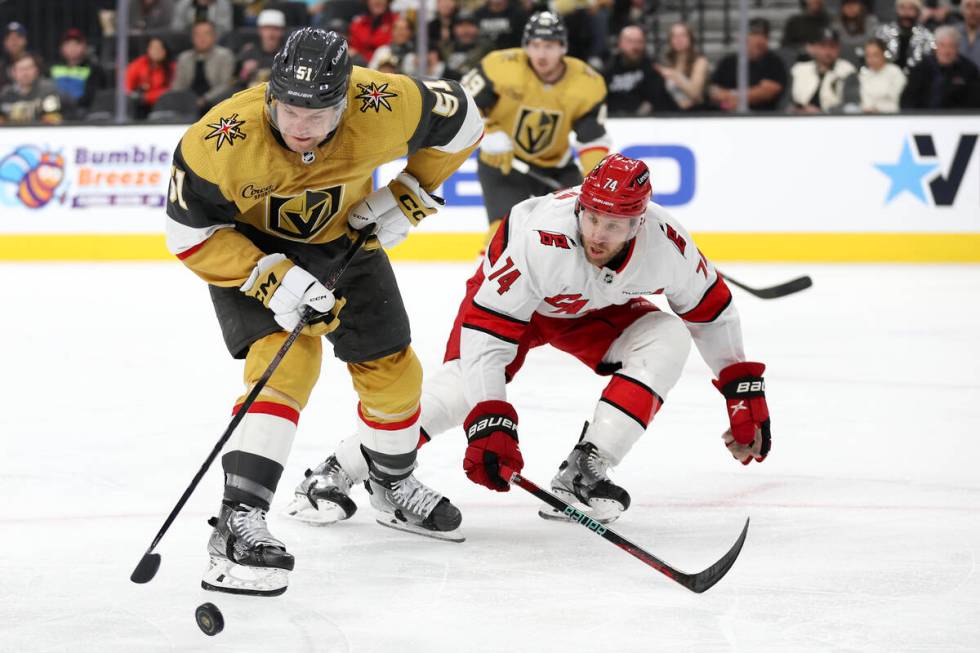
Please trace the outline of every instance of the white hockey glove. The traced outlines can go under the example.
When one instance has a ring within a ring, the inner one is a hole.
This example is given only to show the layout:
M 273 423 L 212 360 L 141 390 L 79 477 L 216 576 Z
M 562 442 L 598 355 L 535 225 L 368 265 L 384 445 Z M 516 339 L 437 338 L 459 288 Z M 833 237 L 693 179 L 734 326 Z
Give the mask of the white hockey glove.
M 509 135 L 502 131 L 491 131 L 484 135 L 480 147 L 479 159 L 487 165 L 498 168 L 506 175 L 510 173 L 514 155 L 512 142 Z
M 317 314 L 301 332 L 306 335 L 319 336 L 331 332 L 339 326 L 338 314 L 345 303 L 344 299 L 338 299 L 310 273 L 296 265 L 281 253 L 267 255 L 260 259 L 247 280 L 240 288 L 243 293 L 260 301 L 273 312 L 275 321 L 286 331 L 291 331 L 298 323 L 305 306 L 311 307 Z
M 405 240 L 411 227 L 417 225 L 423 218 L 436 212 L 445 201 L 427 192 L 411 174 L 403 171 L 385 187 L 375 190 L 352 208 L 348 215 L 348 224 L 357 231 L 371 225 L 376 225 L 374 233 L 383 247 L 387 249 L 395 246 Z

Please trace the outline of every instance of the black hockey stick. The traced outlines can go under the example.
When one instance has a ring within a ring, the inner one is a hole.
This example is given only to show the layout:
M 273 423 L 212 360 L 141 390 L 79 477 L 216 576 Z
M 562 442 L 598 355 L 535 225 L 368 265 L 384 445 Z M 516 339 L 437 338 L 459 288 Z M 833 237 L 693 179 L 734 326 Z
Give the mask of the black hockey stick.
M 677 570 L 619 534 L 583 513 L 554 495 L 542 489 L 531 481 L 506 467 L 501 467 L 501 476 L 505 477 L 510 472 L 510 482 L 517 485 L 563 514 L 572 521 L 580 524 L 681 585 L 695 593 L 701 593 L 709 589 L 725 576 L 739 555 L 745 540 L 749 523 L 748 517 L 737 540 L 724 556 L 709 567 L 697 573 L 690 574 Z
M 784 297 L 804 290 L 812 286 L 812 280 L 810 276 L 805 275 L 777 285 L 761 288 L 754 288 L 738 281 L 726 274 L 722 274 L 722 277 L 731 284 L 747 292 L 756 297 L 763 299 L 774 299 Z
M 299 320 L 262 375 L 250 391 L 218 441 L 168 516 L 131 575 L 130 580 L 135 583 L 146 583 L 153 579 L 159 568 L 161 561 L 161 555 L 153 552 L 219 453 L 261 392 L 288 351 L 299 336 L 302 330 L 316 314 L 308 306 Z M 338 280 L 368 237 L 370 230 L 360 231 L 345 253 L 338 267 L 324 282 L 324 286 L 332 291 Z
M 556 180 L 539 173 L 534 170 L 524 161 L 515 157 L 512 161 L 511 168 L 515 171 L 545 185 L 554 190 L 559 190 L 564 187 Z

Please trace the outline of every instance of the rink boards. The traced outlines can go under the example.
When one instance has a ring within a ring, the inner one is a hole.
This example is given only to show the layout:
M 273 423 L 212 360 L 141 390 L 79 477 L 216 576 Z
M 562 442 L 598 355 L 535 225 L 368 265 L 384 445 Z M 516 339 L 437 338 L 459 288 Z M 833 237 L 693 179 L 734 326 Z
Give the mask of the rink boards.
M 672 211 L 694 234 L 703 252 L 714 259 L 756 261 L 829 261 L 980 262 L 980 155 L 975 116 L 833 117 L 614 119 L 607 122 L 616 149 L 650 163 L 657 202 Z M 140 125 L 43 128 L 7 128 L 0 130 L 0 260 L 152 260 L 172 258 L 164 247 L 162 233 L 172 151 L 185 127 Z M 471 260 L 482 245 L 486 219 L 472 158 L 439 191 L 447 200 L 447 208 L 428 220 L 391 256 L 405 260 Z M 398 160 L 377 170 L 379 183 L 391 178 L 405 163 Z

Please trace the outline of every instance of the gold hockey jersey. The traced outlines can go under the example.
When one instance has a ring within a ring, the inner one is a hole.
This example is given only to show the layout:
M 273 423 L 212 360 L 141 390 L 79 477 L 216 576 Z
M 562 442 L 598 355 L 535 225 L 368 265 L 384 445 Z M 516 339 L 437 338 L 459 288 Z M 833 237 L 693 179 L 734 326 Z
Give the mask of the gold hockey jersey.
M 258 260 L 265 254 L 234 226 L 241 223 L 276 238 L 314 244 L 329 242 L 350 232 L 346 218 L 349 209 L 373 190 L 372 173 L 380 165 L 408 154 L 406 170 L 431 192 L 469 156 L 482 134 L 483 124 L 473 101 L 457 83 L 443 80 L 419 80 L 408 76 L 387 74 L 355 66 L 351 75 L 347 109 L 333 135 L 312 150 L 301 154 L 289 150 L 269 121 L 265 109 L 266 84 L 259 84 L 217 105 L 187 130 L 175 152 L 167 208 L 167 242 L 169 250 L 211 285 L 232 286 L 243 284 Z
M 523 48 L 514 48 L 492 52 L 483 58 L 480 64 L 464 76 L 461 83 L 474 98 L 486 117 L 488 131 L 499 129 L 509 134 L 514 145 L 515 156 L 530 164 L 546 168 L 563 167 L 572 159 L 569 134 L 575 131 L 582 171 L 587 172 L 608 153 L 610 141 L 604 126 L 606 114 L 606 87 L 603 78 L 583 61 L 569 56 L 564 57 L 565 73 L 555 84 L 545 84 L 537 77 Z

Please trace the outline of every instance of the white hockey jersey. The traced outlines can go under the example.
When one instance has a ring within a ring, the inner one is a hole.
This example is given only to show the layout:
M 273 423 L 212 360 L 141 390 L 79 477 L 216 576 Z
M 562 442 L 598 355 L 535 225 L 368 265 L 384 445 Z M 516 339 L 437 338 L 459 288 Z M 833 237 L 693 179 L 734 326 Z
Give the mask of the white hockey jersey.
M 712 264 L 700 253 L 687 231 L 662 207 L 650 203 L 636 238 L 629 243 L 626 252 L 601 269 L 588 262 L 581 244 L 574 210 L 579 186 L 516 204 L 502 224 L 482 263 L 483 281 L 472 301 L 483 317 L 479 325 L 464 322 L 460 333 L 460 360 L 467 403 L 472 406 L 480 401 L 506 398 L 504 369 L 514 359 L 521 334 L 534 315 L 573 320 L 597 309 L 624 304 L 637 296 L 663 294 L 674 312 L 684 320 L 701 355 L 716 376 L 726 366 L 745 360 L 739 317 L 729 289 Z

